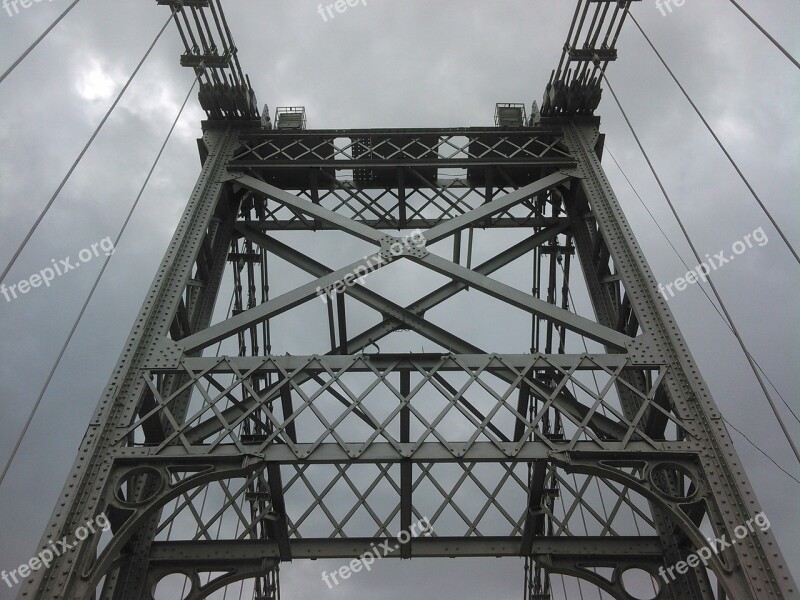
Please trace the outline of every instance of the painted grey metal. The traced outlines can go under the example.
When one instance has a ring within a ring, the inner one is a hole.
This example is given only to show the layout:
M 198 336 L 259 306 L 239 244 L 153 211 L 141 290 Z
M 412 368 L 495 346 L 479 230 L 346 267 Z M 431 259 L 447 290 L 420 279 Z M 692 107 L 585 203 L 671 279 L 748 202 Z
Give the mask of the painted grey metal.
M 588 550 L 594 553 L 612 556 L 623 556 L 633 559 L 640 557 L 652 558 L 660 555 L 661 547 L 657 538 L 630 537 L 617 536 L 613 538 L 578 539 L 574 538 L 542 538 L 535 541 L 535 553 L 581 556 Z M 167 542 L 154 544 L 152 557 L 159 562 L 174 561 L 197 561 L 215 558 L 235 558 L 243 561 L 263 557 L 278 557 L 279 551 L 275 542 L 223 542 L 207 544 L 199 543 Z M 505 538 L 421 538 L 415 544 L 415 557 L 483 557 L 488 556 L 515 557 L 519 555 L 517 544 Z M 345 559 L 365 553 L 373 542 L 382 543 L 396 540 L 393 538 L 299 540 L 294 543 L 297 558 Z M 395 554 L 389 554 L 386 558 L 400 558 Z
M 396 557 L 525 556 L 543 578 L 564 574 L 590 582 L 614 598 L 630 599 L 621 575 L 631 568 L 657 575 L 706 543 L 700 527 L 704 522 L 728 537 L 759 510 L 722 421 L 599 163 L 597 119 L 543 119 L 540 126 L 513 129 L 309 131 L 264 131 L 257 122 L 205 123 L 205 159 L 200 178 L 95 415 L 42 544 L 66 536 L 104 510 L 113 521 L 113 534 L 96 550 L 93 539 L 28 580 L 20 598 L 122 600 L 148 598 L 162 576 L 187 572 L 191 599 L 251 579 L 263 598 L 277 599 L 279 563 L 310 558 L 356 558 L 374 543 L 397 543 Z M 354 281 L 327 300 L 329 330 L 320 329 L 318 339 L 332 342 L 329 353 L 274 354 L 270 320 L 316 300 L 319 292 L 380 257 L 388 264 L 403 260 L 445 276 L 447 282 L 405 306 Z M 728 598 L 797 598 L 796 587 L 770 533 L 758 531 L 709 561 L 709 568 Z M 518 311 L 491 315 L 534 331 L 530 353 L 492 352 L 437 324 L 429 313 L 463 292 L 487 295 Z M 273 231 L 334 230 L 375 245 L 374 255 L 335 270 Z M 482 264 L 471 264 L 475 228 L 496 229 L 531 227 L 530 235 L 507 248 L 494 247 Z M 699 569 L 658 590 L 658 599 L 722 598 Z M 315 278 L 279 296 L 269 296 L 269 257 L 278 257 Z M 514 261 L 531 260 L 536 288 L 528 294 L 491 276 Z M 382 352 L 385 337 L 410 329 L 439 348 L 434 352 Z M 225 269 L 234 278 L 234 314 L 210 326 Z M 432 519 L 433 535 L 399 544 L 396 530 L 424 517 Z M 595 315 L 577 315 L 568 294 L 582 277 Z M 470 160 L 456 184 L 439 176 L 462 153 Z M 352 334 L 356 309 L 379 315 L 378 323 Z M 216 355 L 211 345 L 227 339 L 238 340 L 238 356 Z M 397 229 L 420 228 L 425 242 L 405 243 Z M 605 352 L 576 351 L 574 341 L 601 343 Z M 350 504 L 335 503 L 337 485 L 350 490 Z M 453 260 L 434 251 L 453 238 Z M 581 262 L 581 272 L 569 271 L 572 254 Z M 352 535 L 355 526 L 371 528 L 370 535 Z M 532 159 L 523 166 L 517 155 L 529 151 Z M 339 181 L 338 172 L 353 172 L 353 180 Z M 346 151 L 334 140 L 349 138 Z

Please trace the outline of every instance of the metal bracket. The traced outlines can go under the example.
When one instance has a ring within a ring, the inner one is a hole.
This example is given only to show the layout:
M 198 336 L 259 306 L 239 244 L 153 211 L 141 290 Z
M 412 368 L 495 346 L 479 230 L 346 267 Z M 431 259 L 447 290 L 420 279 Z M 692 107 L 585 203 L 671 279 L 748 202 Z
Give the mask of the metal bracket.
M 391 236 L 387 235 L 380 238 L 380 255 L 383 260 L 387 262 L 391 262 L 397 258 L 404 256 L 408 257 L 425 258 L 430 254 L 426 248 L 426 240 L 422 234 L 420 234 L 421 240 L 415 240 L 410 236 L 402 237 Z
M 258 577 L 278 568 L 278 561 L 273 559 L 252 560 L 243 565 L 241 560 L 227 561 L 222 557 L 201 557 L 180 555 L 173 558 L 151 557 L 147 577 L 147 587 L 148 593 L 147 600 L 154 599 L 153 592 L 160 581 L 166 577 L 175 574 L 185 575 L 190 585 L 188 591 L 183 595 L 184 600 L 201 600 L 235 582 Z M 201 576 L 205 573 L 219 573 L 223 573 L 205 583 L 201 584 Z
M 178 368 L 184 356 L 183 350 L 176 342 L 168 338 L 164 337 L 159 340 L 154 349 L 148 355 L 144 362 L 144 368 L 151 369 L 168 369 L 173 370 Z
M 656 594 L 648 600 L 658 600 L 665 597 L 663 590 L 664 586 L 658 578 L 658 570 L 663 567 L 663 557 L 657 555 L 653 556 L 632 555 L 614 560 L 591 561 L 581 556 L 562 556 L 544 555 L 534 557 L 541 567 L 546 567 L 551 573 L 558 573 L 585 580 L 606 592 L 618 600 L 638 600 L 642 596 L 635 596 L 629 593 L 625 585 L 624 574 L 630 570 L 640 570 L 650 575 L 656 587 Z M 610 577 L 603 576 L 603 571 L 611 570 Z
M 125 459 L 121 459 L 108 478 L 109 484 L 105 492 L 105 511 L 112 525 L 113 537 L 92 563 L 83 570 L 81 585 L 85 591 L 95 590 L 100 581 L 123 557 L 125 547 L 143 526 L 170 502 L 196 488 L 216 481 L 246 478 L 254 471 L 264 467 L 264 463 L 256 460 L 245 460 L 238 468 L 222 467 L 213 464 L 195 465 L 181 469 L 160 461 L 151 461 L 145 467 L 142 460 L 137 461 L 135 466 L 125 464 Z M 199 595 L 187 597 L 204 598 L 212 591 L 220 588 L 204 586 L 196 589 Z M 231 581 L 223 581 L 228 576 L 223 576 L 213 581 L 224 586 Z M 188 476 L 175 481 L 175 473 L 186 473 Z M 184 569 L 176 569 L 187 575 L 191 581 L 192 575 Z M 242 574 L 241 578 L 253 576 L 249 574 Z M 157 580 L 163 577 L 167 573 L 161 573 Z M 260 566 L 257 574 L 263 574 Z

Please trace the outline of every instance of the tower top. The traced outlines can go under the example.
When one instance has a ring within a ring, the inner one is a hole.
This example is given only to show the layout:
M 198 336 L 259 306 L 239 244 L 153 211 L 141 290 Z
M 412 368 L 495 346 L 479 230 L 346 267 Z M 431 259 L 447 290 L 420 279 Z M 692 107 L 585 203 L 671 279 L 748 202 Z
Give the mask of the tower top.
M 156 0 L 157 4 L 169 6 L 185 48 L 180 60 L 181 66 L 193 68 L 200 81 L 199 101 L 209 120 L 256 120 L 262 118 L 258 110 L 258 103 L 248 75 L 244 73 L 239 62 L 237 49 L 227 22 L 220 0 Z M 540 111 L 542 116 L 592 115 L 600 103 L 604 73 L 609 63 L 617 59 L 616 44 L 632 3 L 641 0 L 578 0 L 576 8 L 557 68 L 553 70 L 545 91 Z M 291 107 L 276 115 L 274 126 L 280 129 L 305 129 L 305 111 Z M 519 120 L 519 115 L 510 116 L 515 109 L 510 105 L 503 105 L 503 119 Z M 526 123 L 523 106 L 522 124 Z M 266 114 L 265 126 L 271 121 Z

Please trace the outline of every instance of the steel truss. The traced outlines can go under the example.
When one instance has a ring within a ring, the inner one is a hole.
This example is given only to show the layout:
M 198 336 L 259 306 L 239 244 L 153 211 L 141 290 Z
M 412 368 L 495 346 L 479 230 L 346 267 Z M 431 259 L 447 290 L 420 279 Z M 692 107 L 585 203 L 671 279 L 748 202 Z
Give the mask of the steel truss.
M 527 599 L 556 598 L 551 576 L 559 573 L 588 581 L 616 599 L 643 597 L 624 578 L 629 569 L 643 570 L 654 578 L 653 598 L 796 598 L 796 588 L 771 533 L 758 530 L 668 585 L 658 575 L 715 537 L 728 536 L 760 510 L 727 431 L 599 163 L 603 145 L 597 118 L 543 118 L 537 127 L 334 131 L 263 131 L 256 122 L 206 122 L 201 151 L 203 170 L 91 423 L 42 543 L 59 539 L 104 511 L 113 523 L 113 534 L 94 537 L 27 580 L 21 598 L 130 600 L 150 597 L 163 576 L 186 574 L 188 598 L 201 599 L 237 582 L 250 580 L 256 598 L 278 598 L 278 564 L 299 558 L 357 558 L 374 543 L 397 542 L 395 557 L 525 557 Z M 482 348 L 469 336 L 436 324 L 443 306 L 466 294 L 491 296 L 501 308 L 481 319 L 530 330 L 530 348 Z M 437 273 L 446 282 L 411 302 L 394 301 L 350 276 L 360 268 L 389 269 L 400 262 Z M 353 237 L 374 248 L 373 254 L 338 267 L 313 259 L 308 246 L 284 241 L 302 231 Z M 328 329 L 309 325 L 308 353 L 288 356 L 275 324 L 312 303 L 327 314 Z M 305 282 L 274 296 L 276 259 L 304 273 Z M 526 260 L 534 287 L 526 292 L 492 275 Z M 234 293 L 230 314 L 211 322 L 226 272 Z M 476 263 L 482 231 L 518 233 L 511 246 L 494 241 Z M 400 543 L 397 534 L 426 517 L 433 534 Z M 594 314 L 577 314 L 572 292 L 589 297 Z M 410 352 L 410 335 L 424 339 L 432 352 Z M 335 289 L 323 308 L 316 298 L 325 287 Z M 417 228 L 423 233 L 411 243 L 400 232 Z M 231 354 L 214 349 L 219 343 L 231 345 Z

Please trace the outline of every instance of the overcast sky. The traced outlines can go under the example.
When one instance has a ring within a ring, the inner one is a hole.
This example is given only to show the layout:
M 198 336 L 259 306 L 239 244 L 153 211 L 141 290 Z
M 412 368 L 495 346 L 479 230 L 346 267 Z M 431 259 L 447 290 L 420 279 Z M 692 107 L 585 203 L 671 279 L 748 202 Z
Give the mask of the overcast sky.
M 495 102 L 539 102 L 551 69 L 556 65 L 574 8 L 573 0 L 370 0 L 324 23 L 313 0 L 225 0 L 224 4 L 241 59 L 261 103 L 306 106 L 310 128 L 478 126 L 492 124 Z M 620 59 L 608 73 L 702 254 L 718 252 L 762 226 L 770 243 L 747 251 L 717 274 L 716 281 L 751 350 L 794 411 L 798 412 L 798 265 L 634 27 L 630 23 L 619 40 Z M 196 142 L 204 114 L 192 98 L 56 376 L 0 494 L 0 569 L 11 569 L 30 558 L 54 506 L 82 436 L 199 172 Z M 7 261 L 168 16 L 155 2 L 84 0 L 0 87 L 0 266 Z M 690 1 L 663 17 L 652 0 L 635 4 L 635 14 L 712 123 L 788 236 L 800 245 L 797 204 L 800 91 L 797 69 L 725 0 Z M 171 25 L 9 276 L 10 284 L 117 232 L 190 85 L 193 74 L 179 66 L 180 40 Z M 0 459 L 4 463 L 101 264 L 101 258 L 11 302 L 0 297 Z M 669 302 L 723 414 L 798 478 L 800 470 L 733 338 L 695 285 Z M 519 597 L 524 576 L 519 560 L 453 561 L 396 562 L 351 580 L 330 594 L 395 600 L 418 588 L 418 597 Z M 800 565 L 800 487 L 733 432 L 733 439 L 789 565 Z M 687 262 L 695 263 L 609 93 L 598 110 L 610 150 Z M 659 282 L 671 282 L 686 271 L 607 155 L 606 170 Z M 40 1 L 12 16 L 0 9 L 0 70 L 4 70 L 67 5 L 67 0 Z M 741 1 L 794 56 L 800 56 L 800 6 L 792 0 Z M 319 565 L 298 563 L 283 569 L 284 600 L 320 598 Z M 784 408 L 783 415 L 797 440 L 800 426 Z M 0 583 L 0 600 L 14 596 Z

